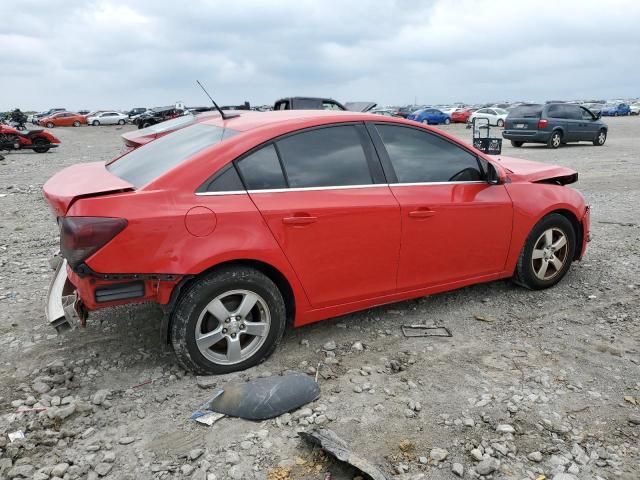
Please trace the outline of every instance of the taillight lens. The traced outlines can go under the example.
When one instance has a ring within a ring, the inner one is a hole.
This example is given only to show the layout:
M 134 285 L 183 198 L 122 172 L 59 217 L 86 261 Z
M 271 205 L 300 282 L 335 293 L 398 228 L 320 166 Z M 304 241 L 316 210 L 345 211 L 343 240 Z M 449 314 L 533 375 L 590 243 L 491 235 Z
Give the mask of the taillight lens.
M 538 123 L 538 129 L 542 129 L 546 128 L 548 124 L 548 120 L 546 119 L 540 119 Z
M 101 248 L 123 230 L 127 225 L 127 220 L 120 218 L 98 217 L 63 217 L 60 223 L 60 236 L 61 254 L 68 262 L 72 268 L 78 265 Z

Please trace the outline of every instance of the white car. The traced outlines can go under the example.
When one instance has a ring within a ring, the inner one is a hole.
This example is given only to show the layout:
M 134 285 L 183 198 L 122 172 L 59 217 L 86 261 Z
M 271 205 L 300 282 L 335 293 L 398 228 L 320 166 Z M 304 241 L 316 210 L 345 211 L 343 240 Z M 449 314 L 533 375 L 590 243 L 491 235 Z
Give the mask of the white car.
M 504 127 L 505 120 L 508 114 L 508 111 L 500 108 L 482 108 L 472 113 L 468 121 L 472 122 L 474 118 L 484 118 L 489 120 L 490 125 L 494 125 L 500 127 Z
M 640 103 L 635 103 L 630 105 L 630 115 L 634 115 L 635 116 L 640 115 Z
M 129 117 L 125 114 L 121 113 L 112 111 L 104 111 L 96 114 L 87 118 L 87 124 L 92 126 L 107 125 L 115 125 L 113 124 L 124 125 L 127 121 Z

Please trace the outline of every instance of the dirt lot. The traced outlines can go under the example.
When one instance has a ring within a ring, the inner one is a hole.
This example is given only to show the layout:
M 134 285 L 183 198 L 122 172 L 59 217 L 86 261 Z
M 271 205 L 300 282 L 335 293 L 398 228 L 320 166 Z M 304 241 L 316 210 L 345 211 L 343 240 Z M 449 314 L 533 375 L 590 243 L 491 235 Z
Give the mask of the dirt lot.
M 44 322 L 44 302 L 51 274 L 48 259 L 57 249 L 57 229 L 41 194 L 42 184 L 55 172 L 73 163 L 110 159 L 120 150 L 120 134 L 131 127 L 59 128 L 54 131 L 63 141 L 61 148 L 48 154 L 10 153 L 0 164 L 0 204 L 4 216 L 0 233 L 0 478 L 128 479 L 165 478 L 226 479 L 323 479 L 329 470 L 335 479 L 351 478 L 356 473 L 336 464 L 304 445 L 296 433 L 320 425 L 336 431 L 356 451 L 378 465 L 391 477 L 414 479 L 492 478 L 496 479 L 640 479 L 640 214 L 640 118 L 610 118 L 610 136 L 604 148 L 576 144 L 553 151 L 540 146 L 503 147 L 503 154 L 576 168 L 581 173 L 577 187 L 592 206 L 593 238 L 584 262 L 576 263 L 564 281 L 550 291 L 532 292 L 501 281 L 374 309 L 288 332 L 276 353 L 261 366 L 230 378 L 196 378 L 179 369 L 171 352 L 161 346 L 159 324 L 162 310 L 151 304 L 92 313 L 87 327 L 59 336 Z M 193 423 L 188 416 L 208 397 L 213 384 L 294 370 L 312 373 L 320 361 L 321 398 L 306 408 L 262 424 L 227 418 L 210 427 Z M 450 338 L 403 338 L 399 325 L 416 323 L 447 325 L 454 335 Z M 445 128 L 468 141 L 471 134 L 460 125 Z M 10 442 L 7 433 L 22 430 L 26 438 Z M 26 407 L 45 410 L 17 414 Z

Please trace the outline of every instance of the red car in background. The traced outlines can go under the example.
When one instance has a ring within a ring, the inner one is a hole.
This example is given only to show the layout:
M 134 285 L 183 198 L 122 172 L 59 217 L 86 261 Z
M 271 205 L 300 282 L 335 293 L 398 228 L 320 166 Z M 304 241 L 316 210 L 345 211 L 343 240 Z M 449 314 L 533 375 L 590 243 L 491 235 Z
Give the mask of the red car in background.
M 455 123 L 467 123 L 471 114 L 473 113 L 474 109 L 457 109 L 451 113 L 451 121 Z
M 565 185 L 577 181 L 577 172 L 567 168 L 505 157 L 490 157 L 439 130 L 402 119 L 350 112 L 289 110 L 260 113 L 248 112 L 227 120 L 215 115 L 153 140 L 105 165 L 101 162 L 79 164 L 58 172 L 42 188 L 60 229 L 62 260 L 47 298 L 47 317 L 54 326 L 63 324 L 76 314 L 84 321 L 87 311 L 134 302 L 156 301 L 168 312 L 161 324 L 181 364 L 194 372 L 216 374 L 241 370 L 260 363 L 274 351 L 290 321 L 295 327 L 374 306 L 460 288 L 466 285 L 506 278 L 534 290 L 554 286 L 585 252 L 589 231 L 589 209 L 580 193 Z
M 62 112 L 56 113 L 48 117 L 43 118 L 38 121 L 38 125 L 44 126 L 48 128 L 52 128 L 60 126 L 71 126 L 78 127 L 82 125 L 87 123 L 86 116 L 71 112 L 66 112 Z

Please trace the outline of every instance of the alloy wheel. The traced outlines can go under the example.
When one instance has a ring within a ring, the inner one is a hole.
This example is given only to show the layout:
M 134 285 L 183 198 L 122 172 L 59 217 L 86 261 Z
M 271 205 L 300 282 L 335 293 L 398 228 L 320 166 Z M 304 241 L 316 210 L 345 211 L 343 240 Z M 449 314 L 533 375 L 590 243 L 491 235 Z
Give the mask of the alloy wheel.
M 231 290 L 219 295 L 205 306 L 199 317 L 195 327 L 195 334 L 196 344 L 201 354 L 210 361 L 223 365 L 231 365 L 243 362 L 255 354 L 265 342 L 271 326 L 271 315 L 266 301 L 257 293 L 247 290 Z
M 600 131 L 598 137 L 598 141 L 599 145 L 603 145 L 605 143 L 606 139 L 606 134 L 604 131 Z
M 534 273 L 539 280 L 547 281 L 555 277 L 562 271 L 568 256 L 568 243 L 566 235 L 563 231 L 557 228 L 550 228 L 545 230 L 535 243 L 532 253 L 532 265 Z
M 554 148 L 556 148 L 560 146 L 561 142 L 561 138 L 560 134 L 556 133 L 554 133 L 552 139 L 552 144 Z

